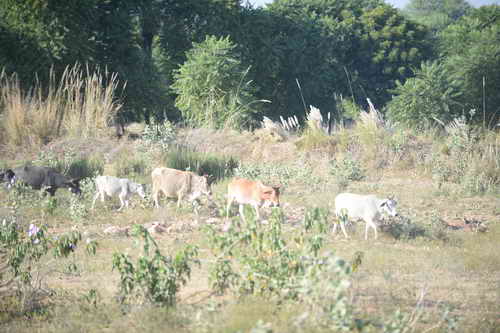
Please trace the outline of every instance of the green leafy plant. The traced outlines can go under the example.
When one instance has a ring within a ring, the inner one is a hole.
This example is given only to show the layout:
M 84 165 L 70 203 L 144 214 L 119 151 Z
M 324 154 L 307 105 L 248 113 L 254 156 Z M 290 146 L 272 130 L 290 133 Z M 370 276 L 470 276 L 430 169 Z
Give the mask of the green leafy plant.
M 41 264 L 42 259 L 51 252 L 55 259 L 67 257 L 75 251 L 81 239 L 81 235 L 78 231 L 74 231 L 68 234 L 63 234 L 56 237 L 49 237 L 47 233 L 47 228 L 45 225 L 39 226 L 31 223 L 27 231 L 22 225 L 15 214 L 4 219 L 0 225 L 0 261 L 2 264 L 0 268 L 0 296 L 15 295 L 24 296 L 19 294 L 25 293 L 27 297 L 33 296 L 40 287 L 40 272 L 42 267 L 47 265 L 47 263 Z M 95 254 L 97 245 L 96 241 L 87 243 L 87 253 L 91 254 Z
M 135 225 L 132 230 L 132 235 L 143 240 L 143 254 L 138 257 L 135 265 L 129 255 L 122 253 L 113 253 L 113 270 L 116 269 L 120 274 L 119 294 L 122 303 L 131 303 L 136 302 L 140 304 L 147 303 L 168 307 L 176 305 L 177 294 L 181 287 L 187 283 L 191 273 L 191 264 L 200 262 L 196 258 L 198 251 L 198 247 L 189 245 L 171 257 L 162 255 L 155 241 L 144 227 L 140 225 Z
M 350 181 L 360 181 L 365 177 L 364 172 L 359 161 L 353 158 L 352 154 L 347 154 L 341 159 L 333 159 L 330 163 L 331 166 L 330 173 L 334 176 L 337 183 L 341 188 L 346 188 Z
M 221 233 L 211 226 L 207 226 L 206 230 L 211 248 L 217 258 L 211 270 L 211 283 L 213 290 L 219 293 L 229 289 L 240 294 L 264 294 L 286 299 L 294 298 L 298 295 L 295 285 L 297 277 L 302 275 L 309 265 L 314 265 L 316 260 L 320 257 L 320 251 L 323 246 L 329 227 L 326 211 L 317 208 L 306 213 L 303 224 L 304 228 L 293 239 L 290 244 L 286 241 L 282 227 L 283 215 L 279 209 L 274 210 L 266 225 L 256 220 L 252 211 L 248 210 L 246 216 L 248 222 L 234 220 L 226 232 Z
M 187 52 L 187 60 L 174 75 L 175 80 L 172 87 L 177 96 L 175 104 L 181 111 L 184 118 L 190 125 L 203 127 L 220 128 L 227 126 L 237 128 L 246 127 L 252 122 L 255 111 L 251 107 L 252 103 L 263 102 L 254 99 L 250 81 L 245 82 L 249 68 L 245 69 L 236 51 L 238 46 L 232 42 L 229 37 L 218 38 L 214 36 L 207 36 L 204 42 L 198 43 L 193 43 L 193 48 Z
M 175 128 L 171 122 L 167 120 L 161 121 L 152 120 L 149 124 L 146 125 L 142 133 L 142 141 L 148 146 L 155 146 L 159 147 L 161 151 L 167 151 L 170 146 L 174 141 L 176 137 L 176 133 Z
M 415 77 L 410 78 L 403 83 L 397 82 L 397 86 L 393 91 L 395 95 L 393 99 L 387 105 L 389 119 L 412 126 L 421 126 L 427 123 L 433 122 L 435 118 L 444 122 L 448 122 L 461 113 L 459 98 L 461 94 L 460 86 L 460 82 L 453 77 L 443 64 L 436 62 L 425 62 L 421 64 L 421 68 L 415 71 Z

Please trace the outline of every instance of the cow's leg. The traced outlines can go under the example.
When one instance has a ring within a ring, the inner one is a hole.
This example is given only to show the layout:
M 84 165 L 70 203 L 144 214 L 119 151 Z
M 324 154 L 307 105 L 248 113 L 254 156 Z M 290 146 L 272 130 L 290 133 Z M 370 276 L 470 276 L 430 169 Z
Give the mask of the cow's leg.
M 378 237 L 377 231 L 377 227 L 376 223 L 372 220 L 371 219 L 366 221 L 365 236 L 365 240 L 369 239 L 368 238 L 368 232 L 369 228 L 373 228 L 375 235 L 375 239 L 379 238 Z
M 344 221 L 341 220 L 339 221 L 341 229 L 346 239 L 348 238 L 348 237 L 345 227 Z
M 343 220 L 340 218 L 339 217 L 335 223 L 334 222 L 333 234 L 335 234 L 337 229 L 338 225 L 340 225 L 342 231 L 346 239 L 348 238 L 348 237 Z
M 94 196 L 92 204 L 92 208 L 91 209 L 93 210 L 95 206 L 95 203 L 101 194 L 99 190 L 97 190 Z
M 159 208 L 158 197 L 159 193 L 158 189 L 156 189 L 153 185 L 153 190 L 152 197 L 153 195 L 154 206 L 157 208 Z
M 226 217 L 229 218 L 230 214 L 230 209 L 233 202 L 233 197 L 228 196 L 228 201 L 226 211 Z
M 117 210 L 120 211 L 123 207 L 127 207 L 128 209 L 128 195 L 126 193 L 122 192 L 119 195 L 119 197 L 121 205 L 119 209 Z
M 244 206 L 243 204 L 239 204 L 239 212 L 240 216 L 242 219 L 242 220 L 246 222 L 244 214 Z
M 177 208 L 180 208 L 181 201 L 183 197 L 183 191 L 179 191 L 177 194 L 178 199 L 177 202 Z
M 371 220 L 373 221 L 370 221 L 370 225 L 373 230 L 374 230 L 375 238 L 376 240 L 378 237 L 377 226 L 377 222 L 375 220 Z
M 259 222 L 260 220 L 259 206 L 256 204 L 253 205 L 256 212 L 256 217 Z

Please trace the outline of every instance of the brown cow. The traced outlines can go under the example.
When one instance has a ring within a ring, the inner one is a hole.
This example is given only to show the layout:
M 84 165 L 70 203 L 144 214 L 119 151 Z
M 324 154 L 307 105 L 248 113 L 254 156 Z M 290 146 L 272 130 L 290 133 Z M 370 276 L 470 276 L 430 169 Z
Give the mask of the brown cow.
M 202 195 L 210 196 L 211 194 L 209 180 L 208 182 L 209 177 L 196 175 L 195 173 L 188 171 L 184 171 L 163 167 L 157 167 L 152 172 L 152 193 L 155 204 L 155 207 L 159 207 L 158 197 L 161 191 L 168 198 L 178 198 L 177 204 L 178 208 L 182 199 L 187 196 L 188 200 L 192 202 L 197 199 Z
M 262 206 L 275 206 L 279 207 L 280 203 L 279 201 L 280 191 L 280 186 L 269 186 L 263 185 L 263 183 L 259 181 L 255 181 L 239 178 L 234 178 L 228 185 L 228 193 L 227 216 L 229 216 L 229 211 L 232 204 L 235 200 L 239 205 L 239 213 L 242 219 L 245 220 L 243 212 L 243 205 L 248 204 L 252 205 L 255 208 L 257 219 L 260 219 L 259 208 Z

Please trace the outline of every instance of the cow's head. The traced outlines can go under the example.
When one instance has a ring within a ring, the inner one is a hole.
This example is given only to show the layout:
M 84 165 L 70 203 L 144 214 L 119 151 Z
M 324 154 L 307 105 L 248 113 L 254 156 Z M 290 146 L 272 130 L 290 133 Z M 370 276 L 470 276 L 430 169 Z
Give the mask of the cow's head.
M 143 199 L 145 199 L 146 196 L 144 188 L 145 188 L 145 185 L 143 184 L 137 184 L 136 191 L 137 194 Z
M 76 178 L 78 179 L 73 179 L 69 181 L 64 183 L 65 186 L 67 186 L 70 192 L 77 195 L 81 195 L 81 191 L 79 182 L 81 181 L 81 178 Z
M 14 184 L 16 180 L 16 176 L 14 172 L 10 169 L 8 169 L 4 172 L 0 173 L 0 181 L 5 182 L 7 187 L 7 188 L 11 188 Z
M 396 209 L 397 203 L 394 199 L 390 198 L 386 199 L 384 199 L 380 204 L 379 208 L 381 212 L 386 212 L 388 215 L 393 216 L 398 216 L 397 210 Z
M 193 188 L 198 192 L 205 195 L 210 196 L 212 195 L 211 188 L 211 184 L 214 180 L 208 175 L 204 175 L 202 176 L 194 177 L 194 181 L 195 183 Z
M 266 186 L 262 185 L 261 190 L 261 198 L 264 202 L 264 206 L 266 207 L 270 206 L 279 207 L 280 205 L 280 199 L 279 201 L 280 193 L 280 186 Z

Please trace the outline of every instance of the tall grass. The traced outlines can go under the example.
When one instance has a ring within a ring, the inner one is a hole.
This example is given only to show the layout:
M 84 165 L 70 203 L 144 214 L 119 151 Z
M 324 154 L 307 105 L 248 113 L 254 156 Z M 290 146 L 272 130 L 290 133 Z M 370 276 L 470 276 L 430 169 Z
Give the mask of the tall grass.
M 200 175 L 207 174 L 212 176 L 216 180 L 220 180 L 224 178 L 232 176 L 239 163 L 232 157 L 224 156 L 220 156 L 213 154 L 196 152 L 187 147 L 183 146 L 177 145 L 163 155 L 163 161 L 165 166 L 180 170 L 187 170 L 192 171 Z
M 78 63 L 71 67 L 67 67 L 59 78 L 52 69 L 46 86 L 41 81 L 36 81 L 31 89 L 23 91 L 17 74 L 7 75 L 4 70 L 0 75 L 0 108 L 4 110 L 4 120 L 3 124 L 6 142 L 11 146 L 37 146 L 45 144 L 59 137 L 66 135 L 77 137 L 92 137 L 102 132 L 122 107 L 116 96 L 118 82 L 116 74 L 103 72 L 98 68 L 92 71 L 88 66 L 83 68 Z

